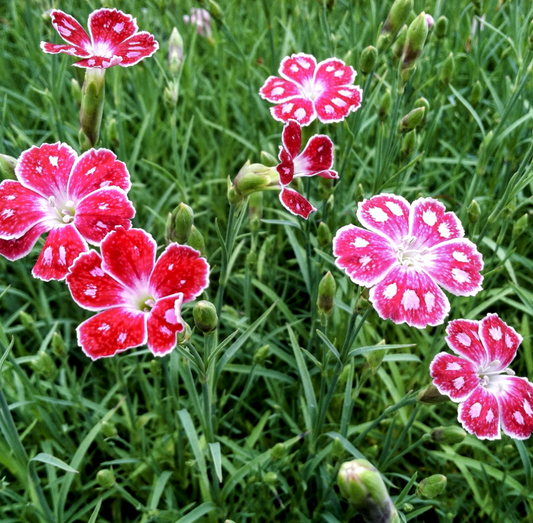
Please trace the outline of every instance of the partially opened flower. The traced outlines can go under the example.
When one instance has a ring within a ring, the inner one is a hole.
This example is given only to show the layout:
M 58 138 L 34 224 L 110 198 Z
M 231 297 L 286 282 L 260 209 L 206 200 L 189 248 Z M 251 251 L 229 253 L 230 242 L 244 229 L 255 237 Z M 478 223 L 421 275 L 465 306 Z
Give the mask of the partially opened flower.
M 480 321 L 459 319 L 450 322 L 446 330 L 446 341 L 449 346 L 458 356 L 442 352 L 436 355 L 430 366 L 430 374 L 434 378 L 433 382 L 440 392 L 447 395 L 455 402 L 459 403 L 458 418 L 465 430 L 481 439 L 500 439 L 500 428 L 509 436 L 516 439 L 528 439 L 533 431 L 533 386 L 527 379 L 514 376 L 514 372 L 509 367 L 523 338 L 495 314 L 489 314 Z
M 159 47 L 158 43 L 151 34 L 145 31 L 139 32 L 135 18 L 116 9 L 101 8 L 90 14 L 88 22 L 90 37 L 80 24 L 71 16 L 59 10 L 52 10 L 51 15 L 52 24 L 67 45 L 41 42 L 41 48 L 46 53 L 53 54 L 64 53 L 84 59 L 74 64 L 76 67 L 105 69 L 117 65 L 128 67 L 155 53 Z
M 259 93 L 261 97 L 277 105 L 271 109 L 272 116 L 279 121 L 286 122 L 292 119 L 305 126 L 317 118 L 323 123 L 340 122 L 352 111 L 356 111 L 360 107 L 362 96 L 362 91 L 359 86 L 352 85 L 357 73 L 351 66 L 346 66 L 343 61 L 336 58 L 327 59 L 317 64 L 316 59 L 311 55 L 299 53 L 283 59 L 280 66 L 279 72 L 282 77 L 269 76 Z
M 196 298 L 209 285 L 209 265 L 199 252 L 190 247 L 171 243 L 156 261 L 156 244 L 151 235 L 140 229 L 126 230 L 119 227 L 106 236 L 101 245 L 101 255 L 92 250 L 79 256 L 74 263 L 67 277 L 67 284 L 76 303 L 86 309 L 100 312 L 77 327 L 78 342 L 86 355 L 93 359 L 112 356 L 127 349 L 147 344 L 151 352 L 157 356 L 162 356 L 173 350 L 176 345 L 176 334 L 183 331 L 184 324 L 181 318 L 181 305 Z
M 391 194 L 381 194 L 359 203 L 357 214 L 359 220 L 369 231 L 350 224 L 338 230 L 333 242 L 333 252 L 336 257 L 336 265 L 347 273 L 354 283 L 370 288 L 370 300 L 381 318 L 420 328 L 442 324 L 450 309 L 449 300 L 439 287 L 459 296 L 472 296 L 481 291 L 483 260 L 474 243 L 464 238 L 464 231 L 460 221 L 453 212 L 446 212 L 443 204 L 432 198 L 420 198 L 410 204 L 402 197 Z
M 193 7 L 190 11 L 190 15 L 184 15 L 183 19 L 186 24 L 190 24 L 194 26 L 198 35 L 203 36 L 201 37 L 211 38 L 212 34 L 211 23 L 209 11 L 203 8 L 197 8 Z
M 4 180 L 0 185 L 0 254 L 12 261 L 24 257 L 30 252 L 42 233 L 49 231 L 44 247 L 32 272 L 33 276 L 46 281 L 53 279 L 61 280 L 66 276 L 68 269 L 80 253 L 88 249 L 87 243 L 98 245 L 109 231 L 120 225 L 128 229 L 135 212 L 126 194 L 131 186 L 129 174 L 124 163 L 118 161 L 113 153 L 107 149 L 89 150 L 78 158 L 75 151 L 65 144 L 56 143 L 33 147 L 21 154 L 15 171 L 18 181 Z

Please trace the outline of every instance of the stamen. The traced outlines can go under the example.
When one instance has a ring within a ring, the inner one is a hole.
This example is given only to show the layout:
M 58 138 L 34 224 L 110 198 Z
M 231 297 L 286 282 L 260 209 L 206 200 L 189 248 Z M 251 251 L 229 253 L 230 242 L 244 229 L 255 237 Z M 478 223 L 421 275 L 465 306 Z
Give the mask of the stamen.
M 48 199 L 48 201 L 51 207 L 55 207 L 55 198 L 54 196 L 50 196 Z
M 67 224 L 73 221 L 74 219 L 74 217 L 69 215 L 65 215 L 67 216 L 63 216 L 62 221 Z
M 495 367 L 500 365 L 501 363 L 501 361 L 497 359 L 495 360 L 493 360 L 489 365 L 489 367 Z
M 73 208 L 74 206 L 74 202 L 72 200 L 68 200 L 66 203 L 66 207 Z
M 508 368 L 506 370 L 505 368 L 505 373 L 511 376 L 514 376 L 515 374 L 515 373 L 512 369 Z

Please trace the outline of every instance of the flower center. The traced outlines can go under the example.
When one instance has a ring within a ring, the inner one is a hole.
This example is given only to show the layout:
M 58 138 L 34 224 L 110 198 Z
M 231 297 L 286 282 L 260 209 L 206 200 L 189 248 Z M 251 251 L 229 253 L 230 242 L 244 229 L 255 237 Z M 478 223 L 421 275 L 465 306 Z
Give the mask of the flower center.
M 75 203 L 71 200 L 66 201 L 64 204 L 60 205 L 57 203 L 54 196 L 50 196 L 48 200 L 50 206 L 54 212 L 54 217 L 58 217 L 61 223 L 67 224 L 71 223 L 74 219 L 75 211 Z
M 315 83 L 310 79 L 305 81 L 304 86 L 299 88 L 305 98 L 312 100 L 310 101 L 314 101 L 325 91 L 322 85 Z
M 142 299 L 140 306 L 140 310 L 144 312 L 151 312 L 155 304 L 155 300 L 151 297 L 148 298 L 143 300 Z
M 419 249 L 416 245 L 416 237 L 410 236 L 405 236 L 401 243 L 395 247 L 397 259 L 400 264 L 417 269 L 417 270 L 421 269 L 424 264 L 424 256 L 428 249 L 424 247 Z
M 494 360 L 486 365 L 479 368 L 477 372 L 481 386 L 493 392 L 498 392 L 504 389 L 506 382 L 502 374 L 511 375 L 511 376 L 515 375 L 514 371 L 508 368 L 496 370 L 501 364 L 501 360 Z

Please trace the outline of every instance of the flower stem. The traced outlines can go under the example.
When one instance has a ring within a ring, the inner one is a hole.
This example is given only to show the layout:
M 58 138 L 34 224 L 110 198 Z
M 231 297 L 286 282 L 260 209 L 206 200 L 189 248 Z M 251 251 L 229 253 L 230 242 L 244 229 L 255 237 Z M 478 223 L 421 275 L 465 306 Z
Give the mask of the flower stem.
M 104 81 L 105 69 L 87 69 L 82 91 L 82 98 L 80 114 L 80 122 L 79 141 L 82 152 L 84 152 L 96 145 L 99 139 L 100 128 L 102 119 L 103 109 L 105 94 L 105 83 Z

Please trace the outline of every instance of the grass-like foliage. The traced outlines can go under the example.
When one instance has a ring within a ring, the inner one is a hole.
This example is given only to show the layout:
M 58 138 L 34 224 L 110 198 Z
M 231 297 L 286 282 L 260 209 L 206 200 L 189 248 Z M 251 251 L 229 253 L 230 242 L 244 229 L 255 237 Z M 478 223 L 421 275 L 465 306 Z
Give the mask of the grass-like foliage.
M 365 457 L 380 470 L 402 521 L 520 522 L 533 519 L 531 448 L 528 440 L 481 441 L 469 434 L 458 443 L 439 443 L 429 433 L 436 427 L 458 426 L 456 403 L 426 405 L 417 401 L 417 392 L 431 383 L 428 367 L 436 353 L 448 350 L 443 337 L 448 319 L 478 319 L 494 311 L 525 338 L 511 367 L 518 376 L 533 377 L 530 331 L 533 312 L 533 236 L 526 220 L 532 209 L 533 51 L 527 35 L 533 12 L 531 2 L 515 0 L 415 0 L 414 12 L 448 17 L 447 33 L 440 39 L 431 29 L 414 75 L 402 86 L 393 42 L 380 53 L 374 73 L 362 74 L 359 64 L 362 49 L 375 44 L 392 2 L 258 0 L 221 2 L 218 14 L 208 1 L 202 6 L 212 11 L 212 38 L 204 38 L 182 19 L 195 4 L 190 0 L 123 0 L 116 7 L 136 17 L 141 30 L 150 31 L 160 43 L 160 51 L 131 68 L 108 69 L 100 146 L 111 149 L 127 166 L 134 183 L 129 195 L 137 210 L 132 226 L 145 229 L 164 247 L 166 216 L 182 201 L 194 209 L 194 224 L 205 240 L 211 285 L 202 297 L 217 305 L 220 323 L 215 333 L 206 336 L 194 327 L 191 340 L 163 358 L 154 358 L 146 346 L 93 362 L 78 348 L 75 328 L 91 314 L 75 305 L 64 282 L 42 282 L 30 276 L 42 239 L 30 256 L 16 262 L 0 261 L 0 522 L 154 522 L 235 521 L 346 522 L 363 520 L 340 495 L 335 479 L 343 461 Z M 432 196 L 456 213 L 484 258 L 484 289 L 474 297 L 450 297 L 451 312 L 444 325 L 419 330 L 380 319 L 368 303 L 368 294 L 334 266 L 330 235 L 355 219 L 357 203 L 383 191 L 413 199 Z M 283 125 L 271 118 L 269 105 L 257 92 L 285 56 L 299 52 L 311 53 L 320 60 L 336 56 L 359 71 L 356 81 L 364 91 L 361 108 L 336 125 L 313 124 L 303 134 L 327 133 L 335 145 L 337 181 L 305 179 L 298 189 L 317 209 L 306 222 L 281 208 L 277 191 L 267 191 L 251 202 L 229 207 L 227 186 L 247 160 L 265 163 L 261 150 L 277 157 Z M 83 83 L 83 70 L 71 66 L 71 56 L 43 54 L 39 41 L 60 42 L 44 12 L 53 5 L 47 1 L 0 1 L 0 152 L 16 158 L 34 144 L 64 142 L 78 149 L 79 107 L 72 90 Z M 327 320 L 316 307 L 319 282 L 330 270 L 337 284 L 333 313 Z M 177 77 L 171 74 L 167 60 L 168 40 L 175 25 L 184 39 L 184 60 Z M 90 11 L 102 7 L 99 1 L 64 0 L 56 6 L 85 24 Z M 399 132 L 400 121 L 424 96 L 430 107 L 413 134 Z M 447 476 L 447 489 L 432 499 L 417 495 L 417 483 L 435 473 Z M 184 306 L 183 319 L 193 328 L 192 304 Z

